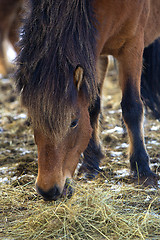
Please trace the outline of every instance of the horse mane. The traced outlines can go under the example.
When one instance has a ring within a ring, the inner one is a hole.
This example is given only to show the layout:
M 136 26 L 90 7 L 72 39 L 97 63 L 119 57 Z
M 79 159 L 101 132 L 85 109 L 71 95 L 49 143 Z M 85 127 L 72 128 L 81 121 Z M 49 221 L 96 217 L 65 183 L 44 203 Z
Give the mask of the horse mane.
M 40 127 L 45 133 L 49 132 L 55 134 L 56 132 L 60 135 L 65 133 L 66 125 L 70 123 L 77 97 L 77 91 L 73 79 L 74 72 L 78 64 L 81 65 L 84 71 L 84 78 L 82 87 L 83 93 L 91 105 L 93 102 L 97 93 L 97 87 L 95 77 L 95 64 L 96 32 L 95 25 L 96 23 L 92 4 L 93 0 L 38 0 L 31 0 L 31 4 L 32 8 L 30 17 L 26 21 L 22 34 L 22 39 L 20 42 L 21 51 L 17 59 L 18 68 L 16 74 L 16 79 L 18 91 L 21 92 L 22 103 L 28 110 L 30 116 L 35 127 Z

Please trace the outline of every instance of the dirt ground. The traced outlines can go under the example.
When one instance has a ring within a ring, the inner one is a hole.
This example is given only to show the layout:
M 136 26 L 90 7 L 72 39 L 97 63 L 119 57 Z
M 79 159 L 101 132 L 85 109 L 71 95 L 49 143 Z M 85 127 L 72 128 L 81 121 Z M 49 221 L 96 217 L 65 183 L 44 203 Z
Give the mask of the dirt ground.
M 1 187 L 0 192 L 2 193 L 6 185 L 11 185 L 15 187 L 18 185 L 24 185 L 30 183 L 34 186 L 34 182 L 37 174 L 37 150 L 34 142 L 33 133 L 25 111 L 20 105 L 20 101 L 16 93 L 14 83 L 12 79 L 0 79 L 0 179 Z M 118 84 L 116 71 L 112 69 L 109 73 L 105 83 L 103 94 L 103 108 L 101 120 L 101 132 L 100 136 L 102 143 L 105 157 L 101 164 L 102 173 L 99 177 L 103 183 L 106 178 L 118 187 L 122 182 L 126 184 L 132 184 L 129 177 L 129 162 L 127 157 L 128 139 L 122 127 L 120 103 L 121 95 Z M 144 126 L 146 147 L 150 157 L 151 167 L 153 171 L 160 175 L 160 122 L 152 118 L 151 113 L 146 112 Z M 35 191 L 33 195 L 38 195 Z M 160 180 L 158 186 L 160 189 Z M 32 193 L 29 197 L 32 198 Z M 155 191 L 160 191 L 156 189 Z

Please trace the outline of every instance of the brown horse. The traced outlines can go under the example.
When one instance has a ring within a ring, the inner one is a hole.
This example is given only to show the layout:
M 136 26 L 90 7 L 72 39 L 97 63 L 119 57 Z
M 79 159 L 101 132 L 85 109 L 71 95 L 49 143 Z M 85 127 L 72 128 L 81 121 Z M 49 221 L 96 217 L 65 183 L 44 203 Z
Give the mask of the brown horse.
M 67 178 L 72 178 L 80 156 L 84 152 L 83 168 L 94 175 L 98 172 L 100 160 L 103 156 L 98 139 L 98 119 L 100 111 L 100 97 L 107 66 L 107 55 L 112 55 L 119 61 L 119 76 L 122 93 L 122 115 L 128 131 L 130 143 L 129 153 L 131 170 L 134 177 L 143 181 L 148 179 L 148 184 L 153 183 L 157 176 L 149 168 L 149 158 L 146 151 L 143 132 L 143 106 L 140 94 L 140 83 L 142 67 L 143 48 L 153 42 L 160 34 L 160 22 L 159 18 L 160 0 L 74 0 L 42 0 L 38 1 L 32 0 L 32 13 L 25 25 L 23 37 L 21 43 L 22 49 L 18 59 L 18 70 L 16 75 L 18 88 L 21 93 L 22 103 L 27 109 L 33 125 L 35 140 L 38 147 L 38 175 L 36 183 L 37 191 L 47 200 L 55 200 L 62 194 Z
M 8 60 L 7 53 L 8 43 L 9 43 L 13 46 L 14 50 L 18 53 L 19 51 L 19 47 L 18 49 L 17 43 L 19 40 L 19 29 L 22 24 L 22 13 L 24 16 L 25 11 L 26 1 L 22 0 L 0 0 L 0 73 L 4 76 L 11 72 L 13 70 L 13 66 Z

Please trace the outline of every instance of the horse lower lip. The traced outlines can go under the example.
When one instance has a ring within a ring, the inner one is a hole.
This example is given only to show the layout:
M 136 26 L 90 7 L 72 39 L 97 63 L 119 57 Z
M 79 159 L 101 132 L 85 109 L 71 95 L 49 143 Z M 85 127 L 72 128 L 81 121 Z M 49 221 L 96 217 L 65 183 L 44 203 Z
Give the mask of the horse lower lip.
M 43 197 L 44 201 L 54 201 L 58 200 L 59 197 L 46 198 Z

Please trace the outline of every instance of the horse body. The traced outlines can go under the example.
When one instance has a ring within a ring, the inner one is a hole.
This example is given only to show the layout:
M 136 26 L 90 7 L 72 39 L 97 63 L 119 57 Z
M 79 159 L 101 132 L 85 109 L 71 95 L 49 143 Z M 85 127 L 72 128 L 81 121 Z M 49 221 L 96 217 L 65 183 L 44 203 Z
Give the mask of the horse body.
M 40 0 L 38 6 L 35 0 L 32 0 L 32 13 L 25 27 L 25 33 L 22 42 L 23 48 L 19 57 L 20 64 L 17 74 L 17 83 L 22 96 L 22 101 L 28 112 L 33 122 L 34 132 L 36 143 L 38 147 L 38 176 L 36 184 L 37 190 L 45 199 L 50 200 L 56 199 L 62 194 L 66 179 L 72 177 L 81 153 L 84 152 L 84 157 L 83 168 L 94 174 L 99 170 L 99 164 L 100 160 L 103 156 L 98 139 L 98 118 L 100 111 L 100 100 L 101 92 L 107 65 L 107 55 L 110 54 L 117 58 L 119 65 L 120 84 L 122 91 L 122 114 L 128 130 L 130 142 L 130 149 L 129 153 L 131 169 L 135 177 L 139 177 L 142 181 L 148 177 L 150 184 L 155 177 L 149 167 L 149 159 L 145 148 L 143 132 L 143 106 L 140 95 L 140 83 L 142 67 L 142 60 L 144 45 L 150 42 L 147 26 L 150 27 L 152 8 L 152 4 L 159 4 L 158 1 L 134 0 L 107 0 L 109 1 L 101 0 L 88 1 L 80 0 L 74 1 L 68 0 L 64 2 L 60 1 L 55 2 L 51 0 Z M 96 72 L 99 65 L 102 70 Z M 41 33 L 37 33 L 37 29 L 40 29 Z
M 154 175 L 151 171 L 148 164 L 150 162 L 145 148 L 143 132 L 143 106 L 140 94 L 140 84 L 142 68 L 142 61 L 145 38 L 145 34 L 148 21 L 150 20 L 149 15 L 152 11 L 150 11 L 150 2 L 148 1 L 128 1 L 113 1 L 108 1 L 105 10 L 105 5 L 103 1 L 99 1 L 96 6 L 99 6 L 99 11 L 95 11 L 101 13 L 102 8 L 106 12 L 97 16 L 98 22 L 100 26 L 99 28 L 100 36 L 99 40 L 100 54 L 105 55 L 111 54 L 119 61 L 119 75 L 120 85 L 122 92 L 122 101 L 121 103 L 123 119 L 127 127 L 129 136 L 130 144 L 129 153 L 131 170 L 135 177 L 139 175 L 142 182 L 147 177 L 154 178 Z M 105 25 L 103 22 L 106 15 Z M 139 9 L 134 12 L 133 9 Z M 146 43 L 151 40 L 147 39 Z M 112 22 L 108 20 L 112 18 Z M 114 22 L 113 18 L 114 15 Z

